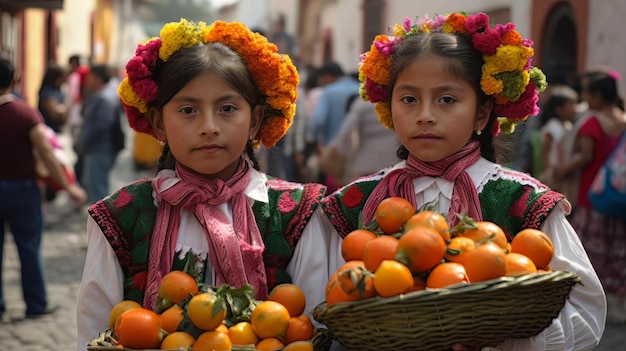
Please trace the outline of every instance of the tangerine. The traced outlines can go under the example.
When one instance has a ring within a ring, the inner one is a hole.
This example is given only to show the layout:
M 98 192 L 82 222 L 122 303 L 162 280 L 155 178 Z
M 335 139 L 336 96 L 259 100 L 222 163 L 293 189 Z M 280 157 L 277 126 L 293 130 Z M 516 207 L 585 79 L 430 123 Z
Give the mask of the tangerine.
M 297 341 L 306 341 L 312 339 L 314 334 L 314 328 L 311 320 L 308 315 L 303 314 L 296 317 L 290 317 L 289 325 L 284 338 L 285 344 L 290 344 Z
M 283 351 L 312 351 L 314 350 L 314 346 L 312 342 L 308 341 L 295 341 L 297 342 L 290 343 L 285 346 L 282 350 Z
M 447 261 L 456 262 L 462 262 L 464 254 L 468 251 L 473 249 L 476 245 L 475 241 L 468 237 L 461 236 L 457 236 L 452 238 L 447 245 L 446 250 L 444 257 Z
M 543 232 L 539 230 L 527 228 L 522 230 L 516 234 L 511 242 L 511 252 L 522 253 L 532 260 L 536 267 L 536 268 L 545 270 L 548 266 L 554 254 L 554 246 L 552 240 Z
M 406 223 L 404 227 L 404 232 L 407 232 L 415 227 L 419 226 L 423 226 L 431 228 L 438 232 L 441 235 L 445 242 L 447 242 L 451 239 L 450 228 L 445 216 L 437 212 L 425 210 L 414 214 Z
M 284 343 L 279 340 L 280 339 L 273 337 L 269 337 L 271 338 L 267 338 L 263 339 L 256 344 L 255 349 L 259 351 L 271 351 L 280 349 L 285 346 Z
M 191 298 L 188 304 L 187 310 L 189 318 L 194 325 L 202 330 L 209 331 L 215 330 L 223 321 L 227 314 L 227 310 L 224 301 L 212 293 L 208 292 L 204 292 L 196 295 Z
M 229 338 L 228 334 L 212 330 L 213 331 L 205 331 L 200 334 L 192 346 L 191 351 L 205 351 L 210 350 L 221 351 L 232 350 L 232 343 Z
M 175 304 L 170 307 L 159 315 L 162 328 L 169 333 L 171 333 L 177 330 L 179 325 L 184 319 L 183 310 L 179 305 Z
M 500 226 L 492 222 L 486 221 L 476 221 L 475 225 L 464 231 L 459 235 L 471 238 L 474 242 L 479 243 L 485 241 L 491 241 L 497 244 L 500 248 L 504 249 L 508 249 L 508 241 L 506 235 Z
M 131 309 L 138 308 L 142 308 L 142 305 L 137 302 L 133 300 L 124 300 L 117 303 L 112 309 L 110 313 L 108 325 L 111 330 L 113 330 L 115 326 L 115 323 L 120 315 L 124 312 Z
M 487 241 L 471 250 L 465 254 L 461 263 L 465 268 L 466 273 L 469 278 L 471 283 L 479 282 L 504 276 L 506 273 L 506 255 L 503 249 L 494 242 Z
M 376 296 L 376 292 L 373 283 L 373 274 L 364 267 L 355 267 L 351 268 L 343 269 L 337 272 L 338 283 L 342 290 L 354 300 L 358 300 Z
M 411 216 L 415 214 L 415 210 L 412 204 L 406 199 L 399 197 L 390 197 L 381 201 L 376 208 L 375 217 L 378 225 L 385 234 L 393 234 L 401 231 L 404 225 Z
M 443 262 L 435 267 L 429 274 L 426 283 L 426 287 L 436 289 L 443 288 L 460 283 L 469 283 L 470 281 L 464 266 L 462 264 L 454 262 Z
M 271 291 L 267 299 L 271 301 L 275 301 L 280 303 L 287 308 L 290 316 L 297 316 L 303 313 L 306 305 L 306 298 L 304 292 L 297 285 L 289 283 L 284 283 L 275 286 Z
M 405 264 L 412 272 L 416 273 L 425 272 L 433 268 L 443 260 L 446 249 L 446 245 L 444 240 L 438 232 L 431 228 L 427 227 L 418 226 L 403 234 L 400 238 L 397 245 L 397 250 L 394 259 Z
M 393 260 L 383 260 L 374 273 L 374 286 L 379 296 L 388 297 L 398 295 L 407 292 L 413 287 L 414 281 L 413 277 L 409 268 L 400 262 Z
M 288 329 L 290 317 L 288 310 L 281 304 L 275 301 L 266 300 L 261 302 L 256 306 L 251 315 L 250 320 L 253 329 L 257 336 L 262 339 L 271 338 L 282 338 Z
M 516 252 L 511 252 L 506 255 L 507 270 L 505 275 L 510 277 L 514 277 L 526 274 L 535 273 L 537 272 L 537 268 L 531 259 L 524 255 Z
M 229 338 L 234 345 L 240 345 L 257 344 L 260 340 L 258 336 L 254 332 L 250 323 L 246 321 L 241 321 L 232 326 L 228 330 L 228 334 Z
M 196 295 L 199 291 L 198 285 L 194 277 L 187 273 L 179 270 L 175 270 L 169 272 L 163 276 L 158 288 L 158 293 L 157 307 L 158 311 L 162 311 L 174 304 L 180 303 L 191 295 Z
M 115 324 L 114 330 L 117 340 L 123 345 L 128 348 L 141 349 L 153 349 L 159 347 L 163 338 L 163 332 L 161 328 L 159 316 L 151 310 L 143 308 L 134 308 L 121 313 Z
M 371 240 L 366 244 L 364 249 L 363 260 L 365 268 L 372 272 L 375 271 L 379 264 L 384 260 L 389 260 L 394 259 L 398 245 L 398 239 L 390 235 L 381 235 L 376 238 Z
M 371 240 L 375 239 L 377 236 L 375 233 L 368 230 L 362 229 L 356 229 L 347 234 L 342 241 L 341 246 L 341 254 L 345 261 L 356 260 L 363 260 L 363 256 L 365 245 Z
M 163 340 L 160 346 L 160 349 L 165 350 L 188 350 L 192 346 L 196 339 L 190 334 L 186 332 L 182 331 L 175 331 L 175 332 L 168 334 Z

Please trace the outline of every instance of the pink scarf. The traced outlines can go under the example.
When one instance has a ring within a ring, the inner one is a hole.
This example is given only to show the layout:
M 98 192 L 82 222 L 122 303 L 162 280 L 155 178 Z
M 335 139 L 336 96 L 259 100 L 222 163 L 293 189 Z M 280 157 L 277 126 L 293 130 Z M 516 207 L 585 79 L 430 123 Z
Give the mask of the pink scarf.
M 432 162 L 423 162 L 411 155 L 407 160 L 407 167 L 394 170 L 384 177 L 369 197 L 365 205 L 363 214 L 365 223 L 369 223 L 375 216 L 376 207 L 383 199 L 393 196 L 401 197 L 410 201 L 417 211 L 418 208 L 413 183 L 414 178 L 425 176 L 434 177 L 441 177 L 454 183 L 453 192 L 448 214 L 448 221 L 452 227 L 458 223 L 457 213 L 468 212 L 469 216 L 478 221 L 482 220 L 482 215 L 478 195 L 472 180 L 465 170 L 480 158 L 479 142 L 474 141 L 469 143 L 456 153 L 438 161 Z
M 248 162 L 242 159 L 236 171 L 226 182 L 219 179 L 210 180 L 194 174 L 177 163 L 174 177 L 162 171 L 152 182 L 158 204 L 154 230 L 150 246 L 146 290 L 143 307 L 156 308 L 158 286 L 163 275 L 171 270 L 177 239 L 182 208 L 192 211 L 204 229 L 209 245 L 210 259 L 217 278 L 214 283 L 217 287 L 224 283 L 239 287 L 247 283 L 254 287 L 257 300 L 267 298 L 267 283 L 263 258 L 264 245 L 251 208 L 244 193 L 250 179 L 249 166 Z M 217 206 L 232 200 L 233 223 L 219 210 Z

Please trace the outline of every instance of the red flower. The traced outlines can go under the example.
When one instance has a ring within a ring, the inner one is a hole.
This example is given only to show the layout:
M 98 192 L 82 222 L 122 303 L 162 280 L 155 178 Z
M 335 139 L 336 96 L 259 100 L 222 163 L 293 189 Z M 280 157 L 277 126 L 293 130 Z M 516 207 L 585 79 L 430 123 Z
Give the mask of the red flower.
M 132 204 L 133 196 L 129 194 L 126 188 L 122 188 L 118 194 L 118 195 L 114 202 L 114 206 L 118 208 L 128 206 L 131 202 Z
M 132 288 L 135 289 L 145 290 L 145 288 L 147 284 L 147 272 L 141 272 L 134 275 L 133 278 Z
M 351 187 L 349 187 L 343 197 L 343 204 L 349 208 L 352 208 L 357 206 L 363 201 L 364 197 L 364 195 L 362 191 L 359 187 L 355 186 Z

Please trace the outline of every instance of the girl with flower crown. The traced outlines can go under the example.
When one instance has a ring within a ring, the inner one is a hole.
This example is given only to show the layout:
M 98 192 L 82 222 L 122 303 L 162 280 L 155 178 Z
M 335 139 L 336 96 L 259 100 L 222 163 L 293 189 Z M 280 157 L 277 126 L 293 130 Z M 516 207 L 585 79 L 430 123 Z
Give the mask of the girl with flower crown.
M 368 53 L 362 54 L 360 64 L 361 98 L 375 103 L 380 122 L 397 133 L 401 144 L 397 154 L 404 160 L 377 173 L 357 180 L 326 197 L 321 204 L 341 237 L 375 218 L 376 207 L 384 199 L 391 196 L 400 196 L 410 201 L 417 210 L 427 204 L 438 206 L 438 211 L 446 214 L 451 227 L 459 222 L 457 214 L 466 212 L 476 220 L 494 222 L 504 229 L 510 241 L 522 228 L 536 228 L 546 233 L 553 240 L 555 253 L 550 265 L 551 269 L 575 272 L 583 281 L 573 288 L 561 312 L 551 325 L 535 336 L 527 339 L 509 339 L 496 346 L 497 350 L 593 350 L 603 334 L 606 304 L 602 287 L 580 241 L 566 218 L 572 207 L 563 196 L 526 174 L 507 169 L 496 163 L 496 152 L 493 141 L 500 132 L 511 132 L 515 123 L 537 114 L 537 93 L 546 87 L 545 77 L 540 70 L 531 66 L 533 52 L 531 40 L 521 38 L 513 24 L 491 26 L 487 14 L 453 13 L 449 15 L 423 18 L 414 23 L 409 19 L 395 26 L 392 35 L 377 35 Z M 465 346 L 449 341 L 455 350 L 468 350 Z
M 255 288 L 256 299 L 264 299 L 276 284 L 292 281 L 305 292 L 308 312 L 324 299 L 324 287 L 329 278 L 327 252 L 332 246 L 330 239 L 331 226 L 318 205 L 325 191 L 322 185 L 291 183 L 270 177 L 259 171 L 252 149 L 261 143 L 270 148 L 286 133 L 294 115 L 298 74 L 289 57 L 279 54 L 276 46 L 239 23 L 218 21 L 207 27 L 204 23 L 194 24 L 184 20 L 167 24 L 161 30 L 160 36 L 138 46 L 135 55 L 126 65 L 126 75 L 118 90 L 131 126 L 137 131 L 150 134 L 165 143 L 156 178 L 137 181 L 122 188 L 88 208 L 88 249 L 77 305 L 79 349 L 84 350 L 88 342 L 107 328 L 109 314 L 113 306 L 124 299 L 133 299 L 152 309 L 156 308 L 158 286 L 162 277 L 172 270 L 185 270 L 194 275 L 199 282 L 219 286 L 225 283 L 238 287 L 248 283 Z

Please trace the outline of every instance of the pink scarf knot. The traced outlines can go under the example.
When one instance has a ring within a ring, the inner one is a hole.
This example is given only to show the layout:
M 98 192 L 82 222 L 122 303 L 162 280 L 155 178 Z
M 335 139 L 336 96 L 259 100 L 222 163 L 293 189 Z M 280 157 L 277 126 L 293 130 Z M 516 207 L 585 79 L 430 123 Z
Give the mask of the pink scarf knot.
M 454 187 L 448 214 L 448 221 L 451 226 L 457 225 L 458 221 L 456 214 L 468 211 L 468 215 L 478 221 L 482 220 L 482 214 L 476 188 L 471 178 L 465 170 L 480 159 L 480 148 L 478 142 L 472 141 L 464 146 L 461 150 L 441 160 L 433 162 L 424 162 L 411 155 L 407 160 L 407 166 L 403 168 L 394 170 L 385 176 L 371 194 L 365 205 L 363 214 L 365 223 L 369 223 L 375 216 L 376 207 L 383 199 L 393 196 L 401 197 L 410 201 L 417 211 L 420 206 L 416 202 L 416 196 L 413 184 L 413 179 L 421 176 L 440 177 L 454 183 Z
M 212 266 L 215 271 L 217 281 L 212 283 L 218 286 L 225 283 L 238 287 L 248 283 L 254 287 L 256 298 L 261 299 L 267 297 L 268 291 L 263 257 L 264 245 L 252 211 L 244 192 L 250 180 L 250 164 L 242 159 L 232 177 L 225 181 L 218 179 L 208 179 L 196 174 L 177 164 L 175 172 L 161 171 L 152 182 L 158 204 L 155 225 L 150 247 L 146 293 L 143 307 L 156 308 L 158 285 L 163 275 L 170 271 L 174 257 L 182 208 L 193 212 L 204 230 L 209 246 L 209 252 Z M 227 217 L 217 206 L 232 200 L 232 209 L 233 219 L 232 224 Z

